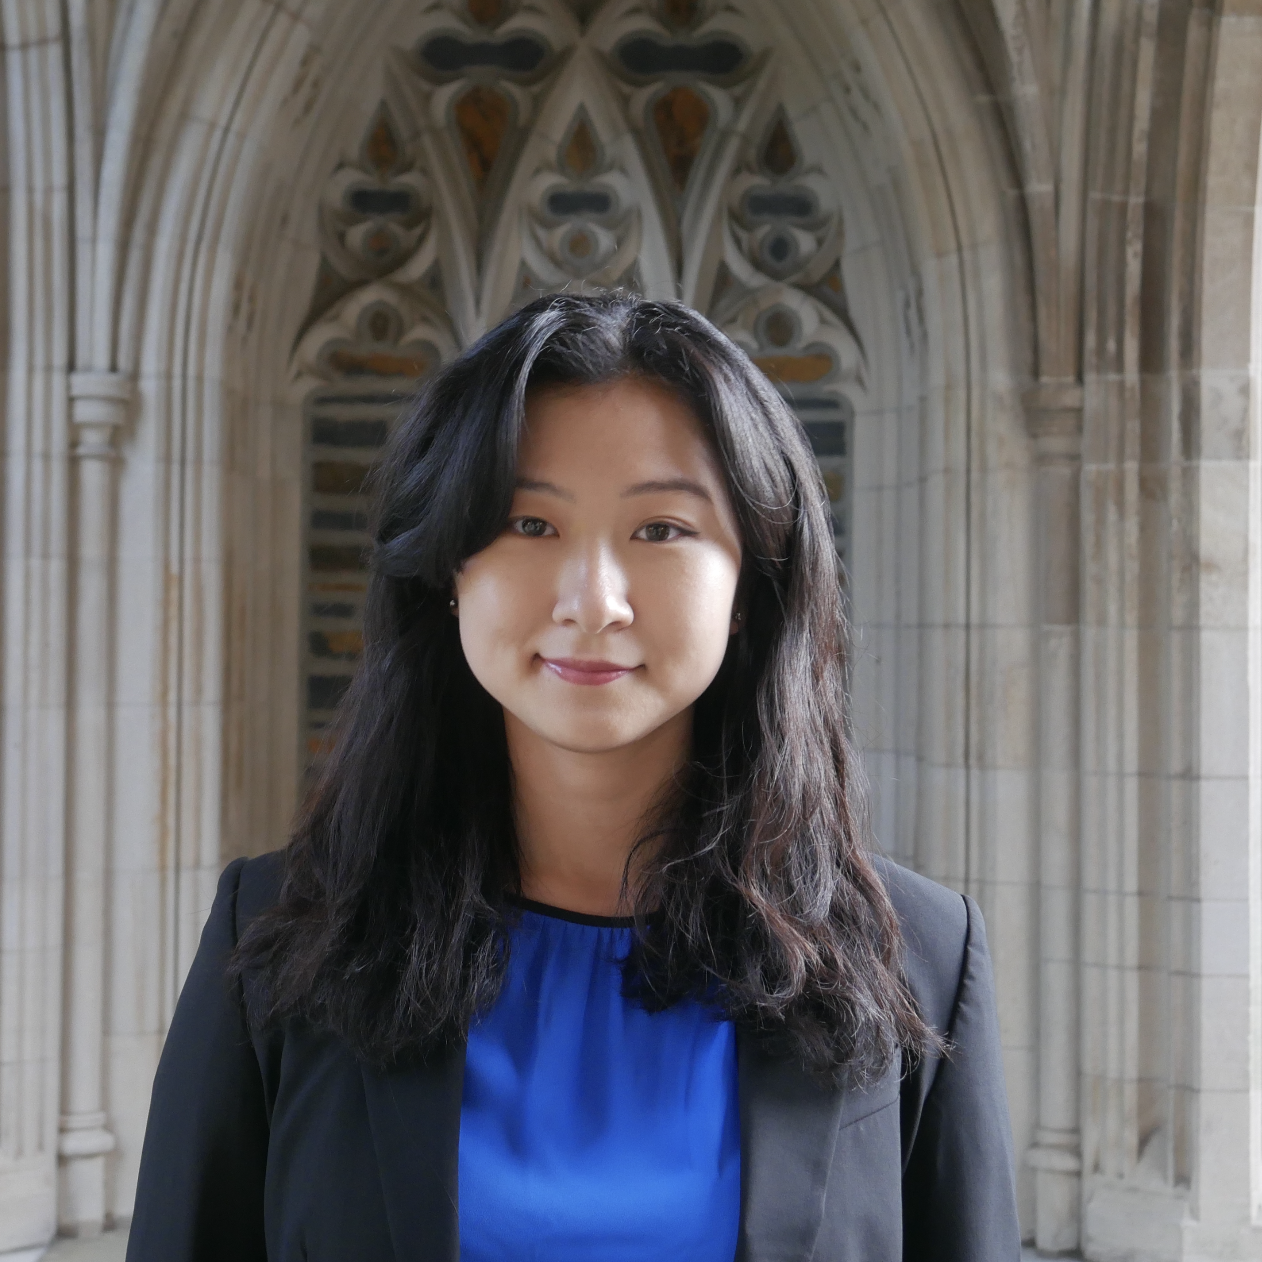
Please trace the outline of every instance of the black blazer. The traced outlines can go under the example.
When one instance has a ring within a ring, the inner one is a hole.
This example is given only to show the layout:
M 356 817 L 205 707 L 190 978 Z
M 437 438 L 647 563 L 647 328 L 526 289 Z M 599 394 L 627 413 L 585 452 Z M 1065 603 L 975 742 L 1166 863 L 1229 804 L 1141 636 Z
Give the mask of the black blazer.
M 279 853 L 231 864 L 224 873 L 157 1070 L 127 1256 L 128 1262 L 451 1262 L 458 1258 L 457 1157 L 463 1064 L 462 1048 L 422 1066 L 382 1073 L 363 1067 L 340 1040 L 296 1023 L 266 1034 L 247 1028 L 240 989 L 227 983 L 224 969 L 244 924 L 278 896 L 283 861 Z M 981 916 L 974 902 L 883 860 L 880 866 L 906 937 L 906 976 L 927 1020 L 950 1039 L 951 1051 L 900 1074 L 897 1067 L 867 1091 L 825 1088 L 791 1062 L 770 1059 L 747 1040 L 737 1045 L 743 1177 L 738 1262 L 921 1262 L 1014 1262 L 1020 1256 L 1010 1137 L 990 967 Z

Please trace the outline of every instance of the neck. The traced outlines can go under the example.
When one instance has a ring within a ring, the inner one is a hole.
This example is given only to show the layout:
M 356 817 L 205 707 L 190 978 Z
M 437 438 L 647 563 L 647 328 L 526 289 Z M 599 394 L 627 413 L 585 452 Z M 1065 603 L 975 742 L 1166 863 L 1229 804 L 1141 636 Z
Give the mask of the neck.
M 505 723 L 515 791 L 515 818 L 520 849 L 522 894 L 530 899 L 571 911 L 606 916 L 629 913 L 623 894 L 624 872 L 632 891 L 642 862 L 651 856 L 651 849 L 637 851 L 629 872 L 626 866 L 649 818 L 687 759 L 691 734 L 690 709 L 633 745 L 597 753 L 566 750 L 544 740 L 506 712 Z

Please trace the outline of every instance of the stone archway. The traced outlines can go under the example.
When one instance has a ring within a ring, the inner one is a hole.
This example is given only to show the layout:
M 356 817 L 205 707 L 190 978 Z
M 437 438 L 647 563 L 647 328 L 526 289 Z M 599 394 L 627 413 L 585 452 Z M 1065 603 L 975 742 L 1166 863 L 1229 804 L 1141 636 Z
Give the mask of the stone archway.
M 769 366 L 853 481 L 840 479 L 854 606 L 860 627 L 856 713 L 876 792 L 876 835 L 896 855 L 981 897 L 999 932 L 1014 1114 L 1022 1148 L 1031 1133 L 1033 944 L 1019 926 L 1030 912 L 1030 657 L 1027 452 L 1017 386 L 1022 370 L 1023 287 L 986 278 L 1021 275 L 1019 238 L 1006 219 L 1003 165 L 993 121 L 971 109 L 974 68 L 964 31 L 935 6 L 868 17 L 822 0 L 771 16 L 762 4 L 570 7 L 557 0 L 525 9 L 453 0 L 423 8 L 390 3 L 350 18 L 340 6 L 242 9 L 227 32 L 195 17 L 167 85 L 137 201 L 151 230 L 136 233 L 127 273 L 136 324 L 125 349 L 140 382 L 142 422 L 123 467 L 124 537 L 154 533 L 164 542 L 149 568 L 156 657 L 123 662 L 127 685 L 167 706 L 153 733 L 153 889 L 171 919 L 140 936 L 119 926 L 120 948 L 162 960 L 164 1006 L 191 956 L 216 869 L 229 854 L 272 848 L 283 838 L 304 755 L 303 708 L 354 653 L 354 593 L 302 591 L 311 578 L 345 586 L 356 537 L 353 466 L 369 458 L 383 411 L 359 388 L 398 389 L 421 360 L 447 356 L 536 289 L 587 280 L 619 281 L 698 303 Z M 127 1197 L 142 1112 L 120 1119 L 119 1203 Z M 114 1047 L 155 1046 L 162 1006 L 149 1034 L 117 1035 Z
M 57 319 L 93 328 L 69 364 L 64 340 L 42 343 L 43 307 L 13 309 L 34 331 L 22 387 L 38 398 L 46 362 L 78 369 L 74 421 L 50 407 L 56 446 L 75 425 L 118 463 L 104 511 L 112 600 L 88 621 L 80 600 L 70 713 L 91 714 L 84 679 L 98 649 L 108 664 L 101 739 L 86 749 L 102 772 L 97 831 L 70 824 L 72 865 L 92 878 L 68 900 L 73 993 L 94 993 L 98 1007 L 66 1001 L 67 1029 L 45 1023 L 39 1073 L 22 1063 L 43 1112 L 23 1112 L 25 1169 L 46 1180 L 58 1145 L 57 1099 L 75 1102 L 64 1125 L 61 1223 L 70 1230 L 129 1212 L 152 1070 L 223 861 L 281 843 L 300 783 L 312 635 L 333 654 L 354 652 L 353 625 L 310 609 L 311 549 L 353 547 L 356 522 L 334 470 L 315 501 L 316 464 L 353 464 L 371 453 L 375 404 L 345 403 L 357 380 L 391 388 L 468 341 L 527 292 L 577 280 L 618 280 L 699 304 L 763 360 L 803 412 L 834 465 L 859 636 L 855 720 L 868 752 L 877 839 L 896 856 L 981 898 L 995 936 L 1018 1148 L 1033 1139 L 1036 940 L 1028 929 L 1034 898 L 1030 456 L 1018 390 L 1031 371 L 1027 238 L 1012 202 L 1003 120 L 975 103 L 986 78 L 957 7 L 925 1 L 887 7 L 809 0 L 776 10 L 756 0 L 513 4 L 245 0 L 226 9 L 173 0 L 130 7 L 105 34 L 87 22 L 62 30 L 59 6 L 13 36 L 32 102 L 72 44 L 83 142 L 81 290 L 58 290 L 72 236 L 32 240 L 30 268 L 44 267 Z M 66 771 L 13 758 L 5 763 L 11 813 Z M 24 152 L 59 152 L 46 187 L 64 188 L 71 157 L 43 134 L 33 108 Z M 40 994 L 50 1013 L 62 1008 L 60 961 L 45 953 Z M 129 66 L 127 93 L 92 95 L 105 66 Z M 9 662 L 41 662 L 43 638 L 26 631 Z M 66 618 L 50 595 L 39 615 L 63 638 Z M 67 885 L 51 870 L 40 895 L 60 907 Z
M 643 0 L 234 1 L 144 0 L 123 5 L 30 0 L 0 6 L 5 45 L 7 301 L 0 694 L 0 1248 L 128 1215 L 152 1070 L 221 865 L 283 838 L 301 775 L 311 635 L 331 654 L 354 653 L 353 625 L 309 609 L 312 548 L 354 548 L 355 505 L 312 495 L 317 466 L 368 458 L 379 414 L 347 412 L 355 380 L 390 388 L 462 345 L 532 288 L 607 278 L 684 295 L 742 337 L 795 396 L 827 386 L 845 419 L 843 524 L 858 637 L 854 710 L 873 785 L 876 839 L 899 858 L 982 899 L 995 951 L 1024 1224 L 1041 1249 L 1105 1258 L 1258 1257 L 1262 1149 L 1258 977 L 1260 779 L 1258 394 L 1256 224 L 1262 21 L 1246 3 L 942 0 Z

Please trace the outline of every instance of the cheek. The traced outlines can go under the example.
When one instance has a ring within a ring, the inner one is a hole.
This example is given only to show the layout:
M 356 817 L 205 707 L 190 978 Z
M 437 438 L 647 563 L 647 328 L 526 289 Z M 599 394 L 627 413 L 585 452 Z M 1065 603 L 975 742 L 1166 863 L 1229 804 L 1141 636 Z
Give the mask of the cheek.
M 713 678 L 722 663 L 730 638 L 732 612 L 739 570 L 725 554 L 707 554 L 696 559 L 668 584 L 656 585 L 645 593 L 645 606 L 642 611 L 645 628 L 654 627 L 653 639 L 658 639 L 663 661 L 671 666 L 670 673 L 678 685 L 699 695 Z
M 526 568 L 498 555 L 494 544 L 487 551 L 469 560 L 456 580 L 455 590 L 459 605 L 460 638 L 471 670 L 484 686 L 489 686 L 488 675 L 497 675 L 509 668 L 517 649 L 536 627 L 540 613 L 541 584 L 532 580 Z

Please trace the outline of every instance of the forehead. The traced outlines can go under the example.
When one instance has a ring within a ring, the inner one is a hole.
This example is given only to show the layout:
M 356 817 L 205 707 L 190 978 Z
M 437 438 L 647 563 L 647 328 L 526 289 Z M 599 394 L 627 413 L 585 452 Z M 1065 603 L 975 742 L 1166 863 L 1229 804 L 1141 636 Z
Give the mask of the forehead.
M 544 387 L 528 392 L 525 411 L 525 427 L 519 451 L 519 466 L 522 471 L 540 464 L 595 464 L 593 471 L 611 474 L 652 463 L 672 463 L 720 476 L 714 445 L 705 427 L 688 403 L 666 385 L 642 378 L 628 377 L 597 385 Z

